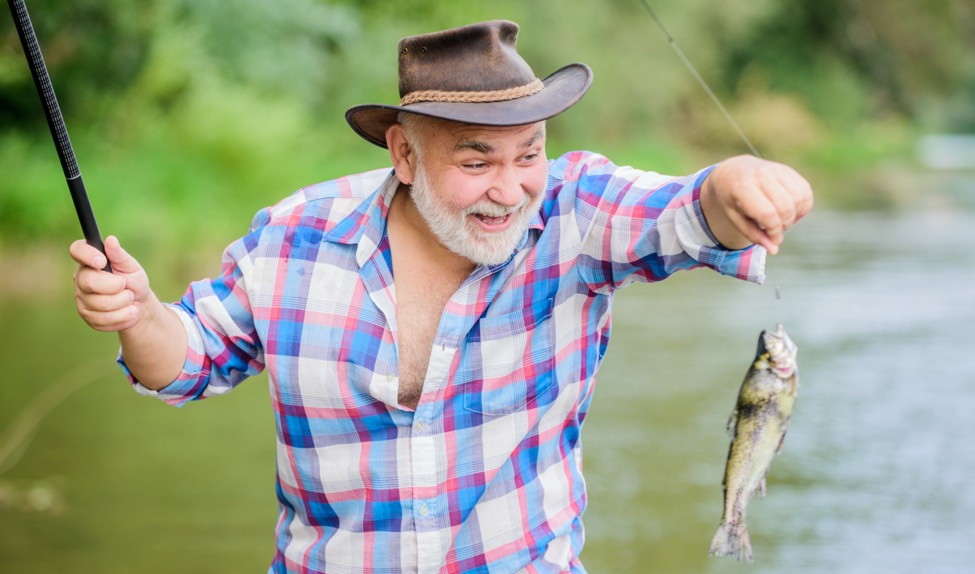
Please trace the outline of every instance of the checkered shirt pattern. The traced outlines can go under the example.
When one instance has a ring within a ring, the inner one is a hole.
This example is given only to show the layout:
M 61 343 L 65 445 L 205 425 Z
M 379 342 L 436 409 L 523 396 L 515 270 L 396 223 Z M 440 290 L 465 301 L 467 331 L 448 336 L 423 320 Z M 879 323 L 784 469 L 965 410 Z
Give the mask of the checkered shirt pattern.
M 579 558 L 584 536 L 581 518 L 586 505 L 580 434 L 592 396 L 595 376 L 609 343 L 611 301 L 615 290 L 636 281 L 657 282 L 680 270 L 704 266 L 744 279 L 761 282 L 766 252 L 759 247 L 730 252 L 718 246 L 706 225 L 699 204 L 700 185 L 711 168 L 681 179 L 619 166 L 590 152 L 572 152 L 550 162 L 544 202 L 512 257 L 504 265 L 478 267 L 449 300 L 440 321 L 416 411 L 398 405 L 396 292 L 385 219 L 398 182 L 388 168 L 310 186 L 256 215 L 250 233 L 226 249 L 221 277 L 193 283 L 174 308 L 190 339 L 186 363 L 178 379 L 160 391 L 150 391 L 132 380 L 137 389 L 176 405 L 227 392 L 248 377 L 267 368 L 277 432 L 277 550 L 269 572 L 322 573 L 585 572 Z

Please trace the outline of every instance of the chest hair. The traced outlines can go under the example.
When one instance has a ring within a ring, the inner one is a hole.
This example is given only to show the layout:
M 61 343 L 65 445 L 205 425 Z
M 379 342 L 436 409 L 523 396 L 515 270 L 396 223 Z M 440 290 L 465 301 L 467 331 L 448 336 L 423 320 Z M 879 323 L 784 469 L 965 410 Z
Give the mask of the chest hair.
M 397 280 L 397 302 L 399 381 L 398 397 L 400 404 L 414 408 L 418 402 L 428 367 L 432 347 L 443 310 L 452 292 L 447 293 L 445 289 L 424 289 L 419 286 L 408 286 Z

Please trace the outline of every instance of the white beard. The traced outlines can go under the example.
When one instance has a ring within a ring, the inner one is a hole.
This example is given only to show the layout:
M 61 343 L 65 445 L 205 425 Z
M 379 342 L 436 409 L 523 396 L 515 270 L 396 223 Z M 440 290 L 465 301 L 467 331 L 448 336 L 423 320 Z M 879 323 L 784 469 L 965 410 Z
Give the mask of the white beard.
M 540 192 L 534 199 L 526 194 L 518 205 L 511 208 L 483 199 L 460 212 L 453 211 L 430 191 L 424 168 L 418 166 L 411 189 L 411 196 L 415 205 L 431 230 L 443 246 L 479 265 L 498 265 L 508 260 L 518 245 L 525 231 L 540 207 L 544 194 Z M 502 217 L 509 214 L 514 220 L 504 232 L 486 233 L 468 224 L 468 217 L 471 213 L 492 217 Z

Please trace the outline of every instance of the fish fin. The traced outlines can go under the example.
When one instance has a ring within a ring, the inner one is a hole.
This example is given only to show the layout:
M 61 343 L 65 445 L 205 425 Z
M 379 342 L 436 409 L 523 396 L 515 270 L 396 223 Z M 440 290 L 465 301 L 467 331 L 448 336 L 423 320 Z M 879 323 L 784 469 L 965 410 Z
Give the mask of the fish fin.
M 708 552 L 708 556 L 734 556 L 739 563 L 743 558 L 749 563 L 753 561 L 753 556 L 747 526 L 743 519 L 735 522 L 722 522 L 714 536 Z
M 785 430 L 783 433 L 781 437 L 778 445 L 776 449 L 775 454 L 778 455 L 782 452 L 784 446 L 784 442 L 786 434 Z
M 732 439 L 734 438 L 737 426 L 738 414 L 739 414 L 737 406 L 736 406 L 731 414 L 726 427 L 729 435 Z

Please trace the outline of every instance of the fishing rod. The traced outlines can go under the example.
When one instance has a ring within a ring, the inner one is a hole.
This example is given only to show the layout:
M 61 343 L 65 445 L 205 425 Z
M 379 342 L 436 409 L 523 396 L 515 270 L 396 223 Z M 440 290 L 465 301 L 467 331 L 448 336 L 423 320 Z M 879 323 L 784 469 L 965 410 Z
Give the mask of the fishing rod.
M 86 241 L 104 254 L 105 250 L 71 143 L 38 43 L 24 0 L 7 0 L 26 56 L 33 80 L 42 104 L 80 224 Z M 111 272 L 111 265 L 107 263 L 103 270 Z

